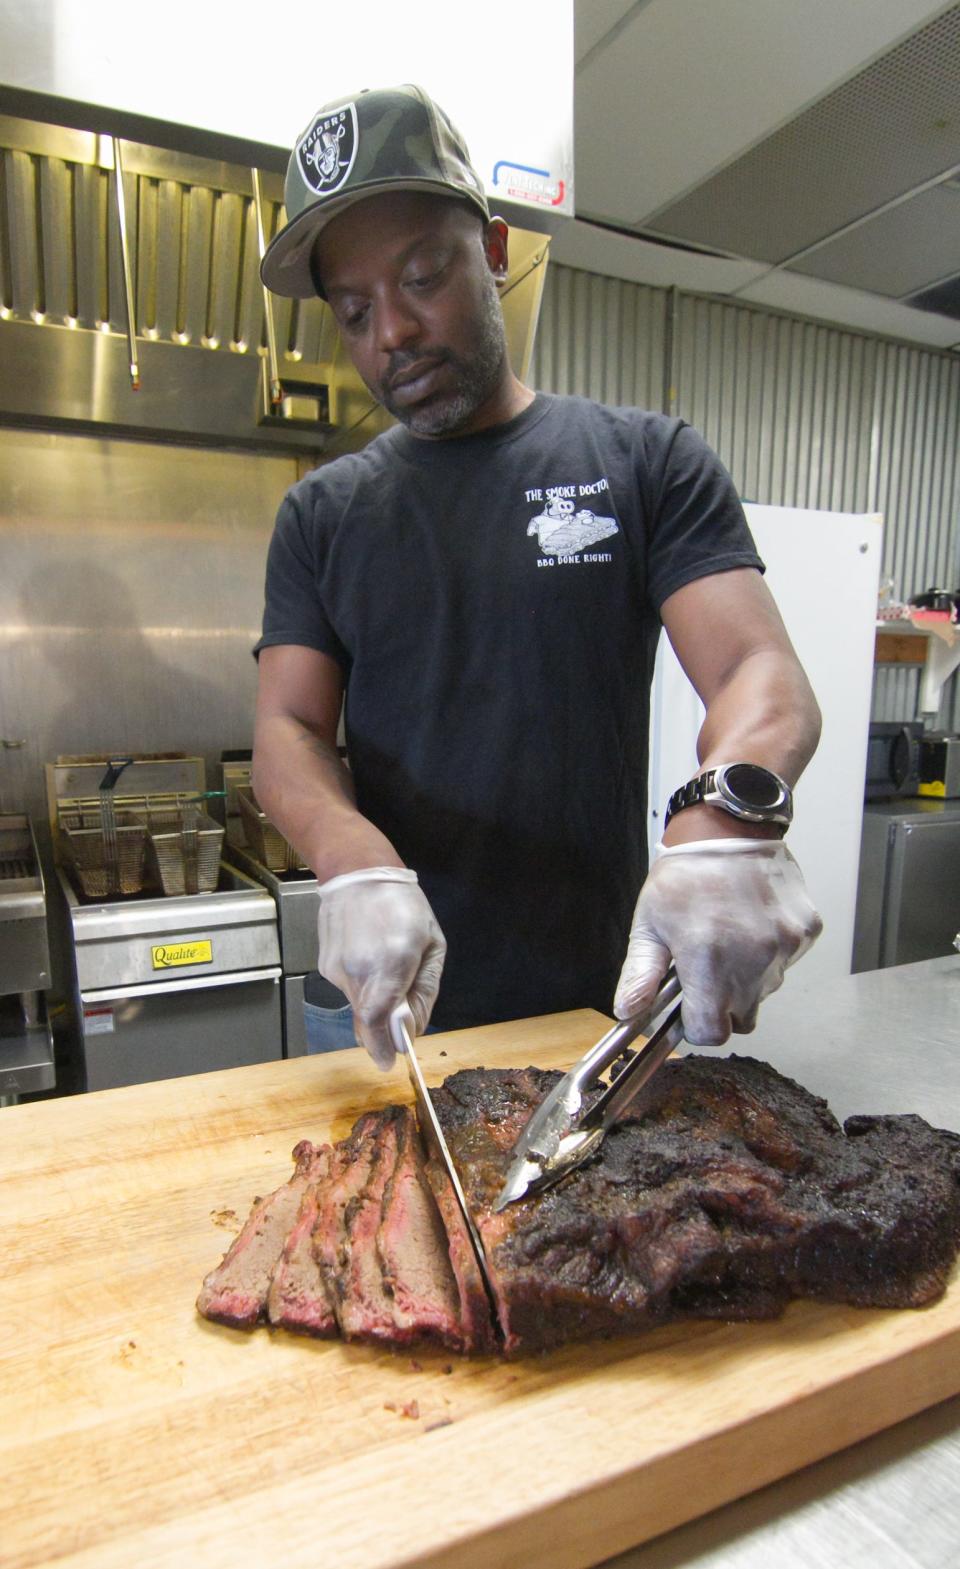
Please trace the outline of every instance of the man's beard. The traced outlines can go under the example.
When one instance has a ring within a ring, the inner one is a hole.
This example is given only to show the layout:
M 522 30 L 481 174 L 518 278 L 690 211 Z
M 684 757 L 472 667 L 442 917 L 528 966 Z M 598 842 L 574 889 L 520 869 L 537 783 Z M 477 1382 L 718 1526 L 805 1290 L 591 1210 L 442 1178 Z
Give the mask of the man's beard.
M 499 380 L 506 350 L 506 338 L 499 298 L 492 274 L 485 273 L 483 283 L 483 297 L 472 355 L 465 359 L 449 350 L 426 351 L 431 359 L 441 359 L 455 370 L 455 386 L 451 392 L 438 394 L 418 406 L 397 405 L 389 390 L 389 384 L 403 369 L 424 357 L 424 349 L 400 351 L 393 357 L 388 374 L 378 386 L 370 389 L 385 408 L 414 434 L 433 437 L 456 434 L 492 395 Z

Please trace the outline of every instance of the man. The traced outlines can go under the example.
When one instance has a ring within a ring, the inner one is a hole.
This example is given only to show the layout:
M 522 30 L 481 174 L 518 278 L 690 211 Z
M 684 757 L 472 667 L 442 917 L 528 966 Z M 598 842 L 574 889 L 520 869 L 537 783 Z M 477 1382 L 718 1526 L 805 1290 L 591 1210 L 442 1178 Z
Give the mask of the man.
M 269 558 L 254 753 L 254 786 L 262 806 L 311 864 L 320 882 L 318 969 L 349 1001 L 358 1038 L 382 1067 L 393 1062 L 388 1015 L 406 998 L 421 1032 L 590 1005 L 628 1017 L 647 1011 L 672 958 L 684 989 L 684 1033 L 691 1044 L 716 1044 L 753 1027 L 758 1004 L 820 931 L 799 870 L 781 842 L 790 814 L 790 791 L 818 741 L 819 710 L 770 596 L 732 483 L 715 456 L 683 421 L 532 392 L 509 369 L 497 286 L 507 275 L 508 229 L 489 209 L 463 143 L 441 110 L 416 88 L 361 93 L 320 110 L 292 153 L 285 192 L 289 222 L 269 247 L 261 274 L 277 293 L 327 299 L 357 372 L 399 425 L 294 485 L 281 506 Z M 698 745 L 702 772 L 675 796 L 660 855 L 646 876 L 646 795 L 649 686 L 661 622 L 707 710 Z M 335 745 L 343 703 L 349 772 Z

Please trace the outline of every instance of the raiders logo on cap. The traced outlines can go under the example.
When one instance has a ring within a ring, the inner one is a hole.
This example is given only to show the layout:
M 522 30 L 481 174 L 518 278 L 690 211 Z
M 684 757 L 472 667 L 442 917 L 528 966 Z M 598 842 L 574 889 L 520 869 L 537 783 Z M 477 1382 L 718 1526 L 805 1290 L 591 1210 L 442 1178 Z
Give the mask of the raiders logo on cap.
M 297 161 L 305 183 L 318 195 L 326 196 L 338 190 L 348 179 L 356 157 L 358 138 L 355 104 L 351 102 L 339 108 L 325 111 L 318 115 L 296 146 Z

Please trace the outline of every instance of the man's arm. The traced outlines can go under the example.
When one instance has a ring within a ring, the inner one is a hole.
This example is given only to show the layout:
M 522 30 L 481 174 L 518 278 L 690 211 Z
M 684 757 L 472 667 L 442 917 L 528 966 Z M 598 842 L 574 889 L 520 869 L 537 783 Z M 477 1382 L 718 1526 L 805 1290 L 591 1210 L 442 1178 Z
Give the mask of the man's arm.
M 808 949 L 823 924 L 808 897 L 799 868 L 773 827 L 741 823 L 721 809 L 703 804 L 683 809 L 673 817 L 638 900 L 613 1009 L 622 1018 L 646 1013 L 672 959 L 683 990 L 683 1031 L 691 1044 L 720 1045 L 734 1032 L 752 1031 L 760 1002 L 781 984 L 785 969 Z M 815 749 L 820 733 L 819 708 L 769 593 L 756 569 L 740 569 L 699 579 L 672 594 L 660 609 L 663 621 L 678 656 L 705 705 L 706 716 L 697 742 L 702 767 L 744 761 L 764 765 L 794 784 Z
M 703 768 L 744 760 L 771 768 L 793 787 L 816 749 L 820 733 L 820 712 L 812 690 L 794 651 L 776 605 L 759 572 L 746 568 L 703 577 L 681 588 L 664 602 L 660 612 L 667 635 L 684 669 L 705 706 L 706 716 L 697 741 L 698 758 Z M 777 830 L 741 823 L 719 808 L 704 805 L 688 807 L 673 817 L 663 837 L 667 845 L 704 838 L 776 836 Z
M 255 723 L 252 784 L 260 806 L 306 860 L 322 883 L 340 874 L 370 867 L 403 864 L 390 842 L 356 807 L 349 772 L 338 755 L 336 741 L 344 685 L 338 663 L 330 656 L 307 647 L 286 645 L 262 649 L 259 659 L 259 680 Z
M 388 1018 L 403 1001 L 412 1008 L 416 1033 L 425 1031 L 438 990 L 447 947 L 414 871 L 407 869 L 389 840 L 357 809 L 349 773 L 340 760 L 335 742 L 344 686 L 339 667 L 328 655 L 305 647 L 286 645 L 261 650 L 254 744 L 253 783 L 259 804 L 315 871 L 319 881 L 318 970 L 345 994 L 352 1007 L 357 1037 L 380 1067 L 389 1068 L 395 1056 Z

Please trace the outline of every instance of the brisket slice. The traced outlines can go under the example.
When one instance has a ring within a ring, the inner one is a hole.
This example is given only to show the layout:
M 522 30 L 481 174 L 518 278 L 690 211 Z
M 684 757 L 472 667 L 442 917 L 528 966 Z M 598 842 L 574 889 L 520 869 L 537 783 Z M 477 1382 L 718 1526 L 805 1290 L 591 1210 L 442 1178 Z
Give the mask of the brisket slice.
M 467 1228 L 445 1167 L 431 1158 L 426 1164 L 425 1171 L 445 1230 L 450 1263 L 456 1284 L 463 1349 L 477 1354 L 490 1354 L 498 1349 L 487 1294 Z
M 921 1306 L 941 1295 L 960 1242 L 960 1139 L 911 1116 L 851 1118 L 842 1130 L 823 1101 L 754 1059 L 691 1056 L 665 1065 L 590 1162 L 557 1186 L 493 1214 L 515 1134 L 559 1075 L 538 1070 L 469 1070 L 454 1075 L 432 1096 L 486 1248 L 508 1353 L 542 1348 L 585 1337 L 631 1332 L 682 1318 L 752 1319 L 777 1316 L 794 1297 L 816 1297 L 867 1306 Z
M 338 1323 L 344 1337 L 399 1346 L 430 1338 L 459 1351 L 489 1346 L 489 1312 L 485 1324 L 461 1320 L 461 1296 L 444 1225 L 425 1172 L 425 1160 L 414 1116 L 408 1107 L 388 1106 L 372 1119 L 358 1125 L 344 1145 L 336 1147 L 333 1163 L 341 1173 L 328 1188 L 314 1232 L 314 1248 L 332 1291 Z
M 376 1153 L 376 1142 L 382 1120 L 381 1113 L 364 1113 L 355 1124 L 349 1137 L 334 1146 L 326 1180 L 317 1186 L 318 1211 L 312 1238 L 314 1257 L 328 1290 L 338 1324 L 341 1317 L 342 1275 L 347 1236 L 346 1216 L 351 1207 L 366 1188 Z
M 339 1239 L 332 1274 L 337 1316 L 342 1335 L 347 1339 L 384 1340 L 402 1343 L 406 1337 L 395 1323 L 392 1299 L 385 1286 L 377 1244 L 384 1194 L 397 1162 L 398 1152 L 397 1107 L 387 1107 L 368 1136 L 369 1153 L 364 1184 L 346 1201 L 337 1230 Z
M 272 1325 L 316 1336 L 336 1336 L 338 1328 L 331 1293 L 314 1252 L 313 1234 L 319 1214 L 321 1189 L 330 1177 L 331 1152 L 324 1148 L 312 1181 L 306 1186 L 294 1225 L 286 1239 L 270 1285 L 267 1304 L 268 1319 Z
M 248 1219 L 217 1268 L 205 1277 L 197 1302 L 197 1309 L 204 1317 L 236 1327 L 251 1328 L 264 1316 L 273 1272 L 281 1256 L 287 1236 L 293 1225 L 305 1191 L 314 1174 L 328 1158 L 327 1146 L 316 1147 L 304 1139 L 294 1149 L 295 1172 L 289 1182 L 269 1195 L 256 1201 Z
M 414 1115 L 407 1108 L 396 1108 L 397 1159 L 384 1191 L 380 1221 L 376 1236 L 384 1288 L 391 1302 L 394 1326 L 399 1333 L 432 1338 L 456 1350 L 467 1349 L 471 1339 L 460 1319 L 460 1294 L 454 1272 L 445 1227 L 426 1176 L 423 1149 Z

